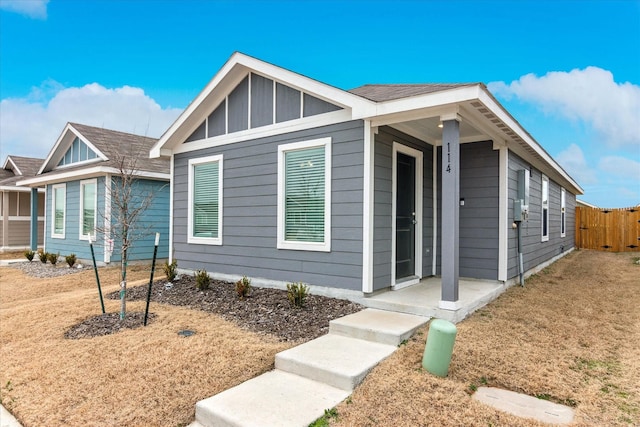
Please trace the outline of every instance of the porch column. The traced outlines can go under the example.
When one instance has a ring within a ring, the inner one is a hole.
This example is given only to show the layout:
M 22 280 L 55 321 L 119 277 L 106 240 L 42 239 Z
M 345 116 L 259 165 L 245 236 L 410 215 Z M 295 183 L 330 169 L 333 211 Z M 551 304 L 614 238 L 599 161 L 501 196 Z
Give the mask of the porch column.
M 450 310 L 457 310 L 459 297 L 459 202 L 460 160 L 459 125 L 460 117 L 456 113 L 441 117 L 443 125 L 442 152 L 442 183 L 441 196 L 442 204 L 441 209 L 442 213 L 441 236 L 441 276 L 442 280 L 440 308 Z
M 35 251 L 37 250 L 38 236 L 38 188 L 31 188 L 31 208 L 30 231 L 30 242 L 31 250 Z
M 2 225 L 2 240 L 0 243 L 0 247 L 5 247 L 9 245 L 9 192 L 5 191 L 1 191 L 2 203 L 2 220 L 3 218 Z

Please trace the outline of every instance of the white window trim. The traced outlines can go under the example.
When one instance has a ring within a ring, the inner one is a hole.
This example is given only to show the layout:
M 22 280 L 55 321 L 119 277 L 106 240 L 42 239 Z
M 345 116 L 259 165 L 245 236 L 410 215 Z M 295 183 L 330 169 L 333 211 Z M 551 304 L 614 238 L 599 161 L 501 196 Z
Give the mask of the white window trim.
M 51 233 L 52 238 L 64 239 L 66 231 L 66 184 L 57 184 L 52 186 L 52 201 L 51 210 L 52 214 Z M 62 233 L 55 233 L 55 222 L 56 218 L 55 214 L 56 206 L 56 190 L 61 189 L 63 190 L 63 229 Z
M 83 240 L 88 241 L 90 235 L 96 236 L 97 220 L 97 210 L 98 190 L 97 179 L 89 179 L 80 181 L 80 191 L 79 196 L 80 200 L 79 221 L 79 240 Z M 94 201 L 94 220 L 93 229 L 90 234 L 83 234 L 83 224 L 84 220 L 83 216 L 84 210 L 84 198 L 83 196 L 84 186 L 88 184 L 94 184 L 96 189 Z
M 194 158 L 189 160 L 188 179 L 188 231 L 187 242 L 191 244 L 222 245 L 223 241 L 222 237 L 223 233 L 223 155 L 215 155 L 199 158 Z M 219 184 L 218 193 L 218 204 L 219 208 L 218 221 L 218 237 L 213 238 L 207 237 L 193 237 L 193 206 L 194 196 L 193 192 L 194 178 L 194 166 L 207 163 L 219 162 L 218 179 Z
M 277 249 L 283 249 L 310 251 L 331 252 L 331 175 L 332 167 L 331 160 L 332 156 L 331 151 L 331 137 L 278 145 L 278 170 L 277 183 L 278 187 L 277 210 Z M 285 167 L 284 156 L 286 152 L 303 149 L 314 148 L 317 147 L 323 147 L 325 151 L 325 181 L 324 242 L 312 242 L 286 241 L 284 237 L 285 225 L 285 188 Z
M 548 177 L 542 174 L 541 187 L 541 224 L 540 222 L 541 230 L 541 241 L 545 242 L 549 240 L 550 228 L 550 224 L 549 220 L 550 216 L 549 207 L 549 203 L 550 185 Z M 546 187 L 547 191 L 546 198 L 546 217 L 547 231 L 546 235 L 544 234 L 545 212 L 545 205 L 544 182 L 547 183 Z
M 561 237 L 566 237 L 566 191 L 565 189 L 561 187 L 560 206 L 561 231 Z

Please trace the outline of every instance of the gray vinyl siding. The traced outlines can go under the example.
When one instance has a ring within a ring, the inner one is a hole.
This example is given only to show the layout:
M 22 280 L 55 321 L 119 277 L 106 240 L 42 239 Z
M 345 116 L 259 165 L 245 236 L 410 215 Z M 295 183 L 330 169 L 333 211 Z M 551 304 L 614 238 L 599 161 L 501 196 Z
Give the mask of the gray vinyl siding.
M 419 140 L 390 127 L 381 127 L 375 137 L 374 158 L 374 225 L 373 266 L 373 291 L 388 288 L 391 284 L 391 274 L 396 265 L 392 261 L 392 165 L 392 149 L 394 141 L 423 152 L 423 215 L 422 219 L 423 247 L 422 271 L 424 276 L 430 276 L 432 271 L 433 219 L 433 175 L 432 171 L 433 157 L 433 147 Z
M 497 280 L 498 274 L 499 220 L 499 152 L 493 149 L 491 141 L 461 144 L 460 151 L 460 198 L 465 200 L 464 206 L 460 206 L 459 235 L 459 275 L 463 277 L 492 280 Z M 440 191 L 437 196 L 438 200 L 438 224 L 442 224 L 442 201 Z M 438 188 L 441 188 L 441 149 L 438 148 Z M 437 258 L 437 274 L 441 274 L 441 255 L 438 249 Z M 438 243 L 437 247 L 441 248 L 441 230 L 439 225 L 438 230 Z
M 152 259 L 156 231 L 162 233 L 158 253 L 158 258 L 168 258 L 169 218 L 169 188 L 168 183 L 160 181 L 141 180 L 134 187 L 134 192 L 140 192 L 144 197 L 148 194 L 154 194 L 153 202 L 148 210 L 143 214 L 138 222 L 140 229 L 145 229 L 144 237 L 135 243 L 129 255 L 130 260 Z M 65 238 L 51 238 L 52 216 L 51 212 L 52 194 L 52 186 L 47 184 L 45 246 L 46 251 L 63 255 L 74 253 L 79 259 L 91 260 L 91 251 L 87 240 L 80 240 L 80 180 L 66 182 Z M 97 223 L 98 231 L 94 249 L 96 259 L 99 263 L 104 261 L 104 236 L 100 229 L 104 229 L 105 213 L 105 178 L 100 176 L 97 180 Z M 120 259 L 119 250 L 116 242 L 110 261 L 115 262 Z M 112 211 L 112 222 L 116 222 L 114 216 Z
M 278 123 L 294 119 L 300 118 L 300 104 L 301 100 L 300 91 L 291 88 L 276 82 L 276 122 Z
M 252 73 L 251 78 L 251 128 L 267 125 L 273 124 L 273 80 L 268 79 Z
M 248 90 L 249 84 L 247 75 L 228 96 L 228 132 L 230 133 L 248 129 L 249 110 L 248 107 Z
M 225 134 L 226 130 L 226 99 L 209 115 L 208 120 L 208 136 L 212 137 Z
M 509 221 L 513 221 L 513 202 L 517 197 L 517 171 L 521 169 L 528 169 L 530 173 L 530 189 L 529 216 L 528 220 L 521 223 L 523 252 L 523 262 L 525 272 L 572 248 L 575 240 L 575 195 L 566 188 L 566 230 L 565 237 L 561 237 L 560 195 L 561 191 L 561 186 L 549 178 L 549 241 L 541 241 L 542 235 L 541 224 L 542 212 L 541 199 L 542 173 L 531 166 L 521 158 L 509 151 L 509 199 L 508 203 L 509 213 Z M 510 230 L 508 244 L 508 279 L 518 276 L 517 263 L 517 230 Z
M 174 155 L 174 217 L 173 230 L 174 256 L 180 268 L 193 270 L 204 269 L 212 273 L 234 274 L 287 282 L 300 281 L 316 285 L 356 290 L 362 289 L 362 262 L 363 124 L 360 120 L 333 125 Z M 278 145 L 331 136 L 332 160 L 331 252 L 321 252 L 277 249 L 277 191 Z M 223 245 L 187 244 L 188 187 L 188 159 L 223 154 Z
M 303 96 L 304 97 L 303 104 L 303 116 L 306 117 L 324 113 L 338 110 L 341 108 L 337 106 L 320 99 L 312 96 L 305 93 Z

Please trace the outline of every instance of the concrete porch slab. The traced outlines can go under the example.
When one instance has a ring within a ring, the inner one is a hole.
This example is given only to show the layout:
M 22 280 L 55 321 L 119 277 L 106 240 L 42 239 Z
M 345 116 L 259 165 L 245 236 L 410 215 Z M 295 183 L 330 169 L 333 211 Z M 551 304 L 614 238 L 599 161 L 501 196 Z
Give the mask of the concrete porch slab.
M 530 418 L 539 421 L 552 424 L 561 425 L 569 424 L 573 421 L 574 411 L 569 407 L 515 392 L 491 387 L 481 387 L 473 394 L 473 398 L 483 403 L 505 412 L 524 418 Z
M 387 291 L 365 298 L 362 303 L 367 307 L 379 309 L 442 319 L 457 323 L 461 321 L 476 310 L 482 307 L 496 298 L 512 284 L 493 281 L 461 279 L 459 283 L 458 310 L 446 310 L 439 307 L 441 296 L 441 280 L 435 276 L 421 280 L 418 284 L 395 291 Z

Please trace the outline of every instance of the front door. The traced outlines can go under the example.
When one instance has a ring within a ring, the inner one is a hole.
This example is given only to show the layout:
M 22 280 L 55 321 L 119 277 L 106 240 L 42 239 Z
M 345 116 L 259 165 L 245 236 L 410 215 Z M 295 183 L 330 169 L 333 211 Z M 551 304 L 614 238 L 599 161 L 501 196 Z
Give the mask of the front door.
M 395 264 L 396 272 L 395 277 L 396 281 L 400 281 L 405 278 L 411 277 L 415 275 L 416 241 L 416 226 L 417 222 L 416 211 L 415 189 L 416 177 L 416 159 L 409 155 L 397 151 L 396 170 L 396 256 Z

